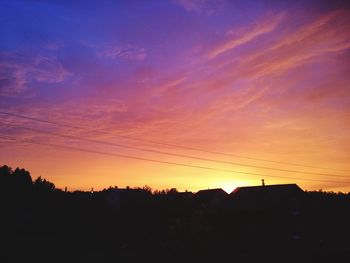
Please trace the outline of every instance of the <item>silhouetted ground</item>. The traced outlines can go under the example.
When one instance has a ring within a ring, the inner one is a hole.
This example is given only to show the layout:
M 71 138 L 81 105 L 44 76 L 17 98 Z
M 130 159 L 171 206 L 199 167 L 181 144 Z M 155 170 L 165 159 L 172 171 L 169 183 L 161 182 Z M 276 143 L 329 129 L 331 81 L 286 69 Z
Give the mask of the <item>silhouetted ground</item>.
M 0 170 L 0 223 L 1 227 L 0 244 L 0 262 L 138 262 L 142 261 L 187 262 L 311 262 L 347 262 L 350 254 L 350 195 L 320 192 L 306 192 L 297 195 L 298 207 L 281 202 L 270 206 L 246 207 L 231 205 L 235 200 L 220 193 L 214 200 L 196 196 L 191 193 L 179 193 L 174 189 L 161 192 L 151 192 L 149 188 L 137 189 L 122 189 L 112 188 L 93 193 L 85 192 L 65 192 L 55 189 L 53 184 L 40 178 L 33 183 L 28 171 L 17 169 L 13 171 L 4 165 Z

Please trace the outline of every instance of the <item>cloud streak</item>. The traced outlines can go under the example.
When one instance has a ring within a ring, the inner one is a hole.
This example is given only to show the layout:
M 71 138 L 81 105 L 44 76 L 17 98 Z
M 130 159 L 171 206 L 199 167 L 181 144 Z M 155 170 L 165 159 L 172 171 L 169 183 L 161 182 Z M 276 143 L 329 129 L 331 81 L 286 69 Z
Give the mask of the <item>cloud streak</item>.
M 144 48 L 129 44 L 121 46 L 119 45 L 106 44 L 99 47 L 98 48 L 97 55 L 102 58 L 118 59 L 125 60 L 134 60 L 136 61 L 145 59 L 147 55 L 146 51 Z
M 243 45 L 252 41 L 260 36 L 267 34 L 271 32 L 276 29 L 276 28 L 281 22 L 285 16 L 285 13 L 274 15 L 268 15 L 263 19 L 247 28 L 233 29 L 228 32 L 228 34 L 231 38 L 225 42 L 221 43 L 210 51 L 208 52 L 207 56 L 210 60 L 239 46 Z

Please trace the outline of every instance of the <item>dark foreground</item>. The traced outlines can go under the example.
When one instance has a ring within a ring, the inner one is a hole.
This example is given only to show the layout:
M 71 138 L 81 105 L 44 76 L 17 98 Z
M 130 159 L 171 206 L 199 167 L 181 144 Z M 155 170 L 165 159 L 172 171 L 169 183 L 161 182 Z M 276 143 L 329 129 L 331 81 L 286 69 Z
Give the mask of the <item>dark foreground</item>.
M 350 251 L 350 195 L 320 192 L 305 192 L 292 199 L 282 200 L 263 205 L 256 199 L 256 206 L 245 206 L 244 201 L 239 205 L 231 195 L 203 197 L 189 193 L 178 193 L 175 189 L 153 193 L 148 188 L 138 189 L 109 189 L 95 193 L 83 192 L 67 192 L 56 190 L 52 184 L 44 180 L 32 182 L 20 170 L 16 176 L 12 171 L 10 175 L 0 166 L 0 223 L 1 227 L 0 244 L 0 262 L 159 262 L 297 262 L 348 262 Z

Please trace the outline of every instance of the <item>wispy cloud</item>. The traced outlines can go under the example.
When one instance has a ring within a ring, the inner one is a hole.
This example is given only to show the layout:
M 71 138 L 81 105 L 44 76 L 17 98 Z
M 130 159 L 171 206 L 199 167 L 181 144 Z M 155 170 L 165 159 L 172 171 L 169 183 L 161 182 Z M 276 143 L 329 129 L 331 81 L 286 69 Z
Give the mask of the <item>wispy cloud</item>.
M 105 45 L 101 45 L 103 46 L 96 48 L 98 49 L 97 54 L 100 57 L 104 57 L 113 59 L 132 60 L 143 60 L 147 57 L 146 51 L 144 48 L 129 44 L 121 46 L 119 45 L 107 44 Z
M 169 80 L 166 80 L 166 81 L 152 87 L 150 92 L 156 97 L 163 96 L 164 94 L 177 87 L 184 83 L 185 79 L 186 81 L 186 76 L 181 76 L 178 78 L 173 79 Z
M 314 63 L 318 60 L 328 58 L 328 55 L 335 55 L 350 48 L 350 22 L 349 15 L 344 12 L 334 12 L 320 17 L 310 24 L 302 26 L 294 32 L 290 32 L 286 34 L 281 34 L 280 39 L 274 42 L 269 46 L 263 47 L 263 50 L 256 50 L 249 55 L 242 59 L 241 67 L 250 69 L 250 72 L 254 72 L 255 77 L 261 77 L 275 75 L 280 75 L 286 72 L 290 69 L 300 66 L 306 63 Z
M 57 122 L 86 127 L 87 131 L 11 118 L 5 120 L 25 126 L 83 137 L 157 148 L 146 142 L 127 140 L 108 134 L 100 134 L 94 129 L 107 129 L 113 133 L 151 140 L 239 154 L 267 159 L 315 164 L 325 163 L 329 166 L 349 168 L 350 86 L 350 16 L 348 10 L 340 11 L 299 8 L 303 4 L 264 5 L 252 5 L 243 1 L 237 3 L 221 1 L 195 0 L 172 0 L 159 6 L 169 5 L 162 12 L 148 12 L 150 8 L 141 8 L 138 4 L 135 12 L 147 10 L 147 14 L 115 18 L 115 12 L 108 20 L 108 28 L 102 28 L 103 32 L 93 31 L 106 23 L 95 24 L 96 19 L 91 19 L 89 30 L 77 30 L 75 35 L 67 33 L 67 38 L 58 37 L 52 39 L 63 39 L 64 47 L 54 42 L 41 47 L 40 54 L 28 54 L 34 51 L 0 53 L 0 94 L 15 94 L 33 87 L 62 82 L 62 89 L 56 89 L 52 92 L 38 92 L 38 96 L 29 100 L 18 98 L 0 100 L 3 110 Z M 101 151 L 125 153 L 129 150 L 91 144 L 32 132 L 18 128 L 13 130 L 3 126 L 5 133 L 20 138 L 32 138 L 39 141 L 78 145 L 85 148 L 100 147 Z M 128 167 L 125 161 L 117 165 L 118 159 L 110 160 L 110 171 L 105 168 L 107 163 L 96 165 L 96 156 L 91 156 L 91 166 L 110 172 L 125 166 L 125 177 L 143 170 L 148 181 L 152 173 L 134 161 Z M 63 158 L 57 155 L 56 150 L 47 150 L 55 159 L 69 160 L 75 167 L 78 160 L 85 168 L 87 161 L 81 155 L 67 152 Z M 40 151 L 33 145 L 29 155 L 37 158 Z M 81 42 L 80 50 L 73 43 L 80 39 L 90 39 L 91 43 Z M 155 166 L 155 170 L 161 174 L 168 174 L 169 170 Z M 191 174 L 190 170 L 173 170 L 177 173 Z M 70 78 L 66 67 L 73 71 L 75 78 Z M 52 54 L 62 54 L 62 62 Z M 127 5 L 128 11 L 134 10 L 135 5 Z M 134 152 L 135 155 L 143 156 L 147 153 Z M 294 10 L 285 8 L 284 5 L 292 5 Z M 178 22 L 179 17 L 183 19 L 183 24 Z M 119 23 L 131 25 L 126 28 Z M 19 152 L 11 150 L 14 156 Z M 3 159 L 11 154 L 4 154 Z
M 217 57 L 217 56 L 233 49 L 239 46 L 249 42 L 262 35 L 272 32 L 278 26 L 285 16 L 285 13 L 274 15 L 269 15 L 265 17 L 261 20 L 248 27 L 236 29 L 233 29 L 227 32 L 227 35 L 231 38 L 219 44 L 208 52 L 207 56 L 211 59 Z
M 211 15 L 217 12 L 223 8 L 226 4 L 226 0 L 174 0 L 175 3 L 181 6 L 187 11 L 192 12 L 203 13 L 209 15 Z
M 99 51 L 98 54 L 99 55 L 103 57 L 107 57 L 115 59 L 134 60 L 142 60 L 146 58 L 146 52 L 144 48 L 140 48 L 132 45 L 121 46 L 108 46 Z
M 142 135 L 142 131 L 151 136 L 154 126 L 154 136 L 157 137 L 157 131 L 167 129 L 167 136 L 177 136 L 175 131 L 183 130 L 182 139 L 194 137 L 209 136 L 209 127 L 212 136 L 223 135 L 215 143 L 228 143 L 232 135 L 226 134 L 225 129 L 231 130 L 236 136 L 236 140 L 245 140 L 249 138 L 258 144 L 261 138 L 258 133 L 262 136 L 270 136 L 271 132 L 261 126 L 265 122 L 266 114 L 277 107 L 284 112 L 289 112 L 288 107 L 295 107 L 300 104 L 305 106 L 305 100 L 322 105 L 326 102 L 315 101 L 315 97 L 330 103 L 330 97 L 340 97 L 336 94 L 348 95 L 345 88 L 347 83 L 342 76 L 345 64 L 337 56 L 348 50 L 350 41 L 349 18 L 344 12 L 336 12 L 320 16 L 298 24 L 298 27 L 288 27 L 294 20 L 285 19 L 287 14 L 278 14 L 263 21 L 257 20 L 254 33 L 250 34 L 251 28 L 229 32 L 230 37 L 235 32 L 242 37 L 228 48 L 219 50 L 225 52 L 239 45 L 243 45 L 260 36 L 270 39 L 261 44 L 247 47 L 242 53 L 228 54 L 219 59 L 222 65 L 218 67 L 217 60 L 203 59 L 198 64 L 187 71 L 185 80 L 177 76 L 173 77 L 174 82 L 166 82 L 153 90 L 158 96 L 157 100 L 151 102 L 153 111 L 147 111 L 148 118 L 138 119 L 138 132 Z M 301 126 L 290 130 L 289 136 L 299 140 Z M 319 76 L 320 83 L 313 79 L 315 75 L 314 66 L 321 72 L 328 71 L 328 75 Z M 284 115 L 268 119 L 279 122 L 291 116 Z M 308 118 L 303 119 L 300 126 L 310 122 L 314 115 L 310 114 Z M 327 65 L 329 61 L 333 63 L 332 75 Z M 302 86 L 302 96 L 298 91 L 297 86 Z M 264 32 L 273 32 L 273 37 L 268 36 Z M 344 114 L 338 113 L 338 118 L 345 118 Z M 278 145 L 283 142 L 275 140 L 274 145 Z M 187 127 L 196 127 L 193 132 Z M 315 128 L 320 124 L 313 122 Z M 151 100 L 147 95 L 143 99 Z M 339 83 L 338 78 L 344 79 Z M 206 144 L 211 144 L 207 139 Z
M 147 57 L 147 53 L 145 48 L 132 44 L 105 43 L 96 44 L 94 43 L 88 42 L 90 41 L 81 40 L 80 43 L 82 46 L 93 49 L 97 56 L 101 58 L 117 59 L 126 60 L 143 60 Z
M 53 51 L 55 51 L 59 49 L 63 46 L 63 42 L 61 41 L 51 41 L 46 43 L 42 46 L 48 50 Z
M 18 93 L 27 89 L 30 84 L 35 81 L 46 83 L 58 83 L 64 81 L 70 74 L 63 66 L 57 58 L 57 57 L 50 55 L 38 55 L 32 56 L 23 54 L 19 52 L 0 52 L 0 95 L 13 95 Z

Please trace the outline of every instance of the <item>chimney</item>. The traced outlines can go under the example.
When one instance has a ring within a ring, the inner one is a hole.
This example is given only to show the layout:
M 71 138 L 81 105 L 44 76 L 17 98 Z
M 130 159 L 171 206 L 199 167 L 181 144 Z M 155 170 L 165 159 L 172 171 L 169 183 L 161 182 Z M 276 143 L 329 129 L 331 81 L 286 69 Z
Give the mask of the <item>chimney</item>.
M 265 186 L 265 182 L 263 178 L 262 181 L 262 186 Z

